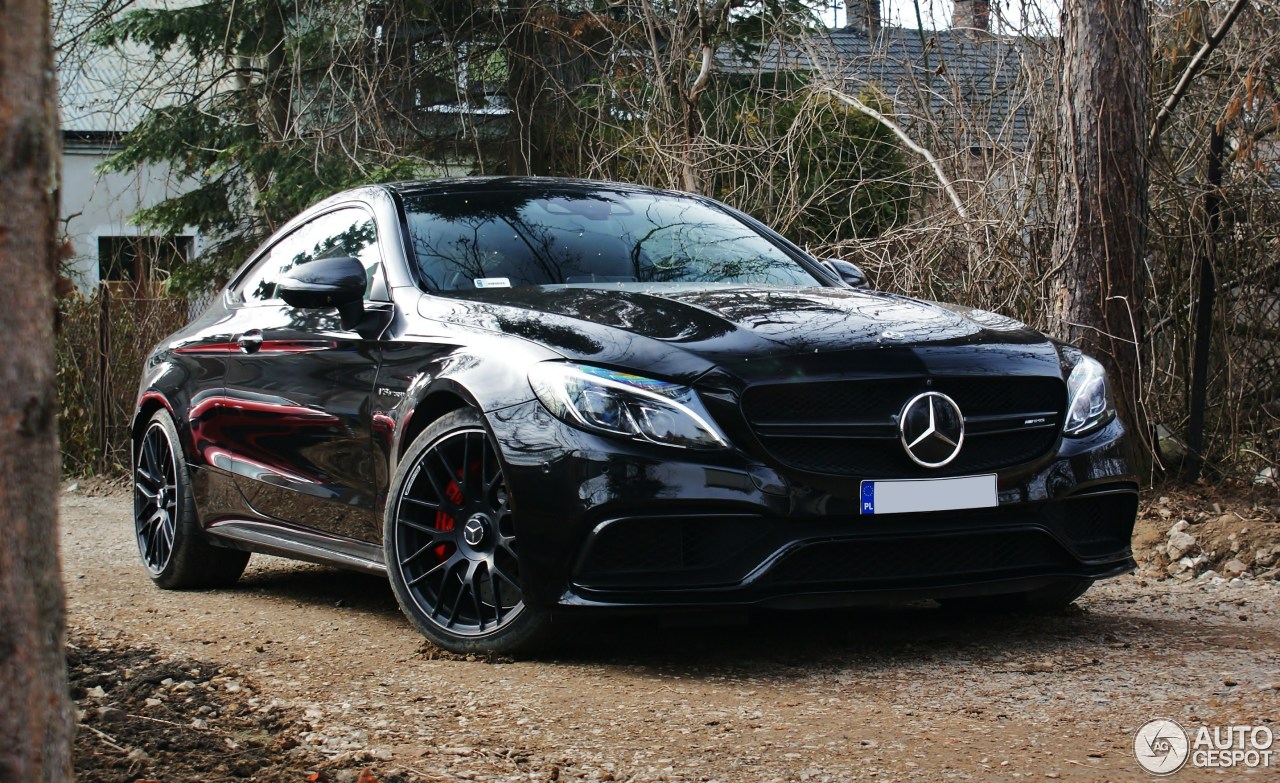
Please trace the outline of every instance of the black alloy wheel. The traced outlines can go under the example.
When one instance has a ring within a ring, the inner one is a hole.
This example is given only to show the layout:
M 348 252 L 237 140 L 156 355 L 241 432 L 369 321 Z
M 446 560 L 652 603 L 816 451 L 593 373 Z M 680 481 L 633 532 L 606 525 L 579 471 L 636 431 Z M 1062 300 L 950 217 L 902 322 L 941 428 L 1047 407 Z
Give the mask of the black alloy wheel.
M 135 534 L 140 556 L 153 582 L 165 589 L 229 586 L 237 580 L 246 567 L 250 553 L 211 545 L 202 533 L 197 519 L 187 466 L 179 445 L 179 435 L 168 411 L 158 410 L 152 416 L 134 449 L 134 506 Z
M 402 608 L 418 630 L 442 648 L 457 652 L 511 652 L 529 647 L 545 624 L 545 614 L 525 605 L 520 574 L 515 518 L 497 450 L 478 412 L 460 409 L 443 417 L 424 430 L 405 455 L 395 479 L 385 521 L 385 552 L 392 585 Z
M 164 572 L 172 556 L 178 510 L 177 468 L 175 454 L 162 422 L 154 418 L 149 424 L 139 445 L 134 477 L 135 517 L 135 530 L 140 554 L 149 574 L 154 578 Z

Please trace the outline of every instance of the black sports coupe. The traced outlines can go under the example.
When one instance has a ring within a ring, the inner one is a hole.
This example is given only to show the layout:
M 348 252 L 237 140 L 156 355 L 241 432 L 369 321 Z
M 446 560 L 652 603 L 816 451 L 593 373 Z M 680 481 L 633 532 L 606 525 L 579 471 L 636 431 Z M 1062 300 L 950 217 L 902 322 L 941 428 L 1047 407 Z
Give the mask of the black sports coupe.
M 1138 493 L 1100 363 L 1005 316 L 868 290 L 854 265 L 815 259 L 757 221 L 711 199 L 615 183 L 531 178 L 476 178 L 362 187 L 333 196 L 297 216 L 261 246 L 202 316 L 158 345 L 146 363 L 133 424 L 136 538 L 148 574 L 163 589 L 226 585 L 237 579 L 254 551 L 386 574 L 409 621 L 434 643 L 453 651 L 515 651 L 544 639 L 553 615 L 584 607 L 676 608 L 753 606 L 803 608 L 922 599 L 977 605 L 1048 607 L 1069 604 L 1095 580 L 1128 572 Z

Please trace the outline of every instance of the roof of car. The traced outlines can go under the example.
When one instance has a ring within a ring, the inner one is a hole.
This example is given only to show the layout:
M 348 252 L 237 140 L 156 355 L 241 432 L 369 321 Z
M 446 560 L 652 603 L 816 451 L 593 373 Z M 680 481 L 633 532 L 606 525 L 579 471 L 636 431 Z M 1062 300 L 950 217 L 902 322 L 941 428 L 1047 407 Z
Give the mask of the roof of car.
M 383 187 L 401 195 L 421 195 L 461 191 L 497 191 L 552 188 L 565 191 L 607 189 L 639 192 L 672 194 L 674 192 L 636 184 L 610 181 L 551 177 L 511 176 L 475 176 L 471 177 L 454 177 L 389 183 Z

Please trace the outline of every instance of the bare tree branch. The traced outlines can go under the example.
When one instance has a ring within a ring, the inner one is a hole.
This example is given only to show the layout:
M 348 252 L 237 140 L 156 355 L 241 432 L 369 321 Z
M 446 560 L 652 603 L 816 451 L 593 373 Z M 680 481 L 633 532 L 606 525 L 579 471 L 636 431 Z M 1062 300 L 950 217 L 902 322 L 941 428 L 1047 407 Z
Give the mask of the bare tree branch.
M 963 220 L 968 221 L 969 215 L 953 184 L 932 152 L 912 139 L 900 125 L 855 97 L 826 86 L 823 91 L 840 101 L 875 119 L 891 131 L 911 150 L 925 159 L 933 171 L 935 176 L 951 201 L 957 213 Z
M 1208 56 L 1216 49 L 1233 25 L 1236 19 L 1248 4 L 1250 0 L 1236 0 L 1219 25 L 1188 63 L 1174 89 L 1155 117 L 1148 139 L 1148 149 L 1154 148 L 1170 116 L 1181 100 L 1190 84 Z

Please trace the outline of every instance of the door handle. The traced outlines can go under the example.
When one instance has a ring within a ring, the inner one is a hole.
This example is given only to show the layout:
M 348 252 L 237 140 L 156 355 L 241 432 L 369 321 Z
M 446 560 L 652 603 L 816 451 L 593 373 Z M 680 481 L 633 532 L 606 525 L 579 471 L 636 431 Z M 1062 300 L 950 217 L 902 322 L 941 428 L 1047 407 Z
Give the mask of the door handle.
M 244 333 L 236 339 L 236 342 L 242 352 L 247 353 L 255 353 L 261 347 L 263 340 L 263 335 L 261 329 L 254 329 Z

